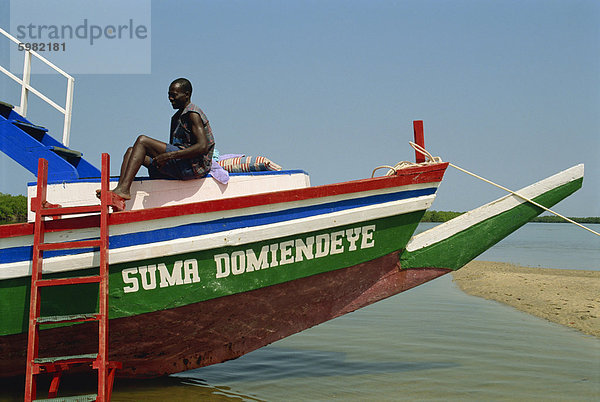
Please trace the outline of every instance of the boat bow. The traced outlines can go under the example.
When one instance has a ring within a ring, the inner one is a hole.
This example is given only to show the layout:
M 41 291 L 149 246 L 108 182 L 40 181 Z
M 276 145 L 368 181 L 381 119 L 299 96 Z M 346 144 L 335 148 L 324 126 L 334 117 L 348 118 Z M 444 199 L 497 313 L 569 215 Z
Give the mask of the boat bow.
M 579 164 L 520 190 L 513 194 L 508 195 L 470 211 L 411 238 L 400 258 L 402 268 L 441 268 L 457 270 L 544 211 L 543 209 L 519 197 L 517 193 L 549 208 L 581 188 L 583 180 L 584 164 Z

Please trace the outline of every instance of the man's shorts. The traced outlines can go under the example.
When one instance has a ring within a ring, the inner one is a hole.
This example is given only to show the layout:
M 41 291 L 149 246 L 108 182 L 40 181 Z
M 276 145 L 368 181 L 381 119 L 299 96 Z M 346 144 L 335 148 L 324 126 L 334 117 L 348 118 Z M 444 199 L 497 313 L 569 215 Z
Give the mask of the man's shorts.
M 154 164 L 154 160 L 152 160 L 148 170 L 150 178 L 156 179 L 160 178 L 165 179 L 170 179 L 187 180 L 196 178 L 192 166 L 191 159 L 174 159 L 169 161 L 159 169 Z M 177 146 L 170 144 L 166 144 L 166 152 L 172 152 L 180 150 Z

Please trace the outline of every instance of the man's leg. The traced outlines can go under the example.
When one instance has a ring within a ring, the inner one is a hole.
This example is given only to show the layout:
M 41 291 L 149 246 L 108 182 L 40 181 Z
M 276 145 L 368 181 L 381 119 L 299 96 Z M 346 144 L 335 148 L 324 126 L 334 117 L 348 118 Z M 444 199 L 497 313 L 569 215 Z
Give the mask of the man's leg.
M 129 147 L 125 154 L 124 154 L 120 170 L 120 176 L 118 177 L 122 177 L 123 176 L 125 171 L 126 171 L 130 156 L 133 149 L 133 147 Z
M 154 139 L 141 134 L 137 139 L 133 147 L 129 148 L 125 154 L 121 168 L 119 183 L 113 191 L 113 193 L 125 199 L 131 199 L 130 188 L 134 178 L 142 164 L 147 165 L 150 163 L 150 159 L 162 153 L 166 153 L 166 143 Z

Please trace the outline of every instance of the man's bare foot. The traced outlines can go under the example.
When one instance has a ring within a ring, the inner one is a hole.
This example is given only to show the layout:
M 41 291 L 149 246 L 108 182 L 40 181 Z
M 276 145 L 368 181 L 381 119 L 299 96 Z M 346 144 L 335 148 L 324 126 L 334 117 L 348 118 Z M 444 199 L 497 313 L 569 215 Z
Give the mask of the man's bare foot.
M 131 196 L 129 192 L 125 193 L 119 190 L 118 187 L 111 191 L 113 194 L 125 200 L 130 200 L 131 198 Z
M 130 194 L 126 194 L 121 192 L 116 188 L 113 190 L 109 192 L 113 193 L 116 196 L 125 200 L 129 200 L 131 199 L 131 195 Z M 96 197 L 100 199 L 101 197 L 101 191 L 102 190 L 98 189 L 96 191 Z

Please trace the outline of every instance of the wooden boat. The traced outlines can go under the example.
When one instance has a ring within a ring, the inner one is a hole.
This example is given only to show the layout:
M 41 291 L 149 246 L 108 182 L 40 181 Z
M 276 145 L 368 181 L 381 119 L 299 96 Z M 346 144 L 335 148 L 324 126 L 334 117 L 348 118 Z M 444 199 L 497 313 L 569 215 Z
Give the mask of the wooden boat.
M 307 173 L 300 171 L 263 172 L 233 175 L 226 189 L 209 177 L 190 183 L 176 181 L 139 179 L 133 188 L 135 196 L 124 211 L 110 214 L 110 358 L 124 363 L 117 375 L 134 378 L 159 376 L 226 361 L 313 326 L 401 292 L 459 268 L 543 210 L 511 194 L 416 236 L 412 236 L 426 209 L 430 207 L 448 164 L 443 162 L 418 164 L 385 176 L 314 187 L 309 186 Z M 0 376 L 22 375 L 25 368 L 33 223 L 0 226 Z M 45 328 L 41 354 L 83 354 L 97 342 L 94 323 Z M 547 208 L 582 187 L 583 165 L 579 165 L 519 191 Z M 98 287 L 47 289 L 45 315 L 94 311 L 98 302 Z M 93 201 L 99 178 L 66 178 L 55 172 L 48 186 L 48 200 L 66 205 L 82 205 Z M 89 248 L 48 253 L 44 260 L 44 272 L 70 276 L 83 275 L 98 264 L 98 253 Z M 48 222 L 48 241 L 73 241 L 96 237 L 98 232 L 87 228 L 91 215 Z M 5 137 L 31 124 L 13 110 L 4 113 L 0 131 Z M 29 199 L 35 196 L 34 186 L 30 184 Z M 10 120 L 22 120 L 20 127 Z
M 390 175 L 312 187 L 307 174 L 300 170 L 268 171 L 232 174 L 226 186 L 209 177 L 186 182 L 138 178 L 132 186 L 133 198 L 122 211 L 109 214 L 109 360 L 123 363 L 116 375 L 124 377 L 155 377 L 230 360 L 292 334 L 402 292 L 457 269 L 543 211 L 540 207 L 511 194 L 413 237 L 413 233 L 432 202 L 449 163 L 417 156 L 417 163 L 390 171 Z M 0 101 L 0 150 L 36 175 L 39 157 L 48 161 L 47 201 L 67 207 L 98 204 L 94 191 L 100 187 L 100 171 L 67 145 L 73 79 L 49 63 L 69 80 L 65 116 L 65 129 L 62 143 L 50 136 L 45 128 L 30 123 L 20 111 L 26 110 L 26 95 L 17 109 Z M 27 223 L 0 226 L 0 378 L 24 374 L 26 366 L 34 218 L 31 213 Z M 97 322 L 42 324 L 40 356 L 67 356 L 84 354 L 98 346 Z M 98 284 L 43 288 L 42 316 L 87 314 L 99 308 Z M 99 252 L 91 247 L 44 252 L 43 267 L 47 277 L 80 277 L 96 272 L 100 263 Z M 579 165 L 521 190 L 521 194 L 548 208 L 582 187 L 583 165 Z M 97 215 L 84 214 L 45 222 L 46 242 L 74 242 L 98 237 Z M 25 96 L 30 89 L 26 61 L 23 81 L 0 69 L 22 84 Z M 415 124 L 415 141 L 422 146 L 422 124 Z M 29 204 L 37 194 L 36 183 L 28 184 Z

